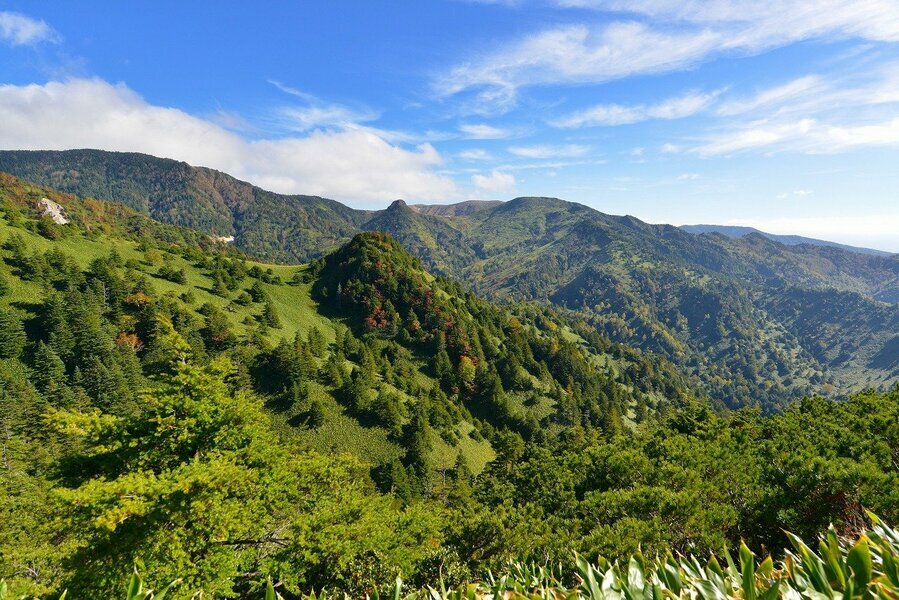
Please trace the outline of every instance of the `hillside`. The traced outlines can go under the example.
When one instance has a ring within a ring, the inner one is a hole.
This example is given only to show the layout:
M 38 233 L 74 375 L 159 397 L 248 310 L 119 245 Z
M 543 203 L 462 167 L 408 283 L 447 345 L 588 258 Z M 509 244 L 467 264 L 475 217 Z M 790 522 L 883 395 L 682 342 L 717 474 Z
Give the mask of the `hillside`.
M 136 153 L 120 153 L 89 150 L 62 151 L 0 151 L 0 170 L 63 192 L 121 203 L 160 222 L 196 229 L 212 235 L 234 238 L 234 244 L 260 259 L 284 262 L 304 262 L 346 241 L 370 215 L 365 211 L 353 210 L 335 201 L 313 196 L 285 195 L 269 192 L 215 170 Z
M 818 246 L 833 247 L 864 254 L 879 256 L 890 256 L 890 252 L 868 248 L 854 246 L 797 235 L 783 235 L 767 233 L 752 227 L 700 224 L 696 225 L 684 225 L 679 227 L 683 230 L 693 234 L 716 233 L 733 238 L 740 238 L 752 234 L 756 234 L 789 246 L 804 244 Z
M 637 552 L 710 552 L 745 541 L 754 549 L 782 546 L 784 528 L 811 539 L 833 522 L 841 536 L 859 530 L 865 507 L 896 520 L 896 394 L 860 394 L 843 403 L 808 398 L 769 418 L 755 411 L 717 412 L 663 358 L 609 341 L 583 320 L 534 303 L 491 304 L 450 279 L 433 276 L 389 234 L 363 233 L 307 266 L 274 266 L 249 260 L 234 248 L 196 231 L 163 225 L 118 204 L 80 199 L 2 175 L 0 181 L 0 571 L 14 597 L 51 597 L 67 588 L 71 598 L 112 597 L 137 565 L 150 582 L 182 581 L 171 597 L 251 597 L 270 578 L 286 596 L 322 588 L 360 596 L 402 576 L 417 588 L 441 579 L 450 587 L 505 567 L 510 559 L 573 568 L 573 551 L 592 561 Z M 49 201 L 59 206 L 65 225 L 42 213 Z M 488 248 L 496 259 L 509 240 L 498 239 Z M 887 366 L 889 354 L 868 359 Z
M 686 384 L 670 364 L 599 337 L 584 325 L 535 306 L 499 307 L 479 299 L 452 282 L 431 276 L 421 263 L 384 234 L 360 234 L 335 253 L 311 265 L 295 267 L 250 262 L 232 247 L 193 231 L 159 224 L 120 205 L 77 199 L 0 174 L 0 196 L 4 217 L 0 222 L 6 267 L 0 271 L 10 290 L 0 301 L 39 323 L 50 302 L 63 303 L 72 286 L 98 281 L 123 304 L 105 309 L 108 325 L 145 360 L 158 332 L 153 319 L 160 313 L 174 323 L 199 354 L 229 353 L 244 365 L 258 392 L 268 396 L 277 418 L 300 443 L 324 450 L 350 451 L 376 466 L 402 457 L 401 433 L 419 402 L 428 402 L 434 424 L 428 460 L 436 468 L 451 467 L 460 452 L 471 469 L 477 473 L 493 455 L 489 438 L 495 427 L 508 428 L 530 438 L 538 429 L 573 423 L 563 410 L 584 413 L 574 421 L 598 427 L 620 428 L 629 415 L 645 415 L 680 395 Z M 72 222 L 60 226 L 41 216 L 41 198 L 57 203 Z M 324 414 L 317 427 L 295 427 L 307 422 L 312 403 Z M 300 384 L 292 370 L 323 374 Z M 370 398 L 371 407 L 358 397 Z
M 674 363 L 712 398 L 731 406 L 757 405 L 772 411 L 810 392 L 837 397 L 872 386 L 885 389 L 899 378 L 896 332 L 899 296 L 899 256 L 868 255 L 831 246 L 785 245 L 756 233 L 732 238 L 716 233 L 697 235 L 669 225 L 650 225 L 634 218 L 606 215 L 588 207 L 552 198 L 519 198 L 504 203 L 472 201 L 450 206 L 408 206 L 400 200 L 381 212 L 355 211 L 332 201 L 270 194 L 211 171 L 146 156 L 76 151 L 50 153 L 0 152 L 0 167 L 44 183 L 108 199 L 124 199 L 168 222 L 198 223 L 207 206 L 243 207 L 230 212 L 236 246 L 252 256 L 299 262 L 328 253 L 360 231 L 387 231 L 432 272 L 459 280 L 482 296 L 504 303 L 527 301 L 550 303 L 614 341 L 658 353 Z M 133 183 L 154 192 L 137 203 Z M 187 217 L 165 207 L 173 204 L 198 214 Z M 209 200 L 193 199 L 199 190 L 208 190 Z

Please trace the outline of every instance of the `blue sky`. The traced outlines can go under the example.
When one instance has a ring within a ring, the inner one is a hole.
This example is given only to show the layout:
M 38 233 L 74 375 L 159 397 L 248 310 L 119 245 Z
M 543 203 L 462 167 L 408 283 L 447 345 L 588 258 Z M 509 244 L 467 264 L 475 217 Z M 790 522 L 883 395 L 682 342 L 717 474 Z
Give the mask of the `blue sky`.
M 0 2 L 0 148 L 99 148 L 150 153 L 217 168 L 275 191 L 326 195 L 358 207 L 381 207 L 398 197 L 417 202 L 450 202 L 474 198 L 507 199 L 521 195 L 557 196 L 616 214 L 632 214 L 649 222 L 746 224 L 777 233 L 799 233 L 899 252 L 899 0 L 759 0 L 749 3 L 732 0 L 498 0 L 493 2 L 420 0 L 383 2 L 153 3 L 98 2 Z

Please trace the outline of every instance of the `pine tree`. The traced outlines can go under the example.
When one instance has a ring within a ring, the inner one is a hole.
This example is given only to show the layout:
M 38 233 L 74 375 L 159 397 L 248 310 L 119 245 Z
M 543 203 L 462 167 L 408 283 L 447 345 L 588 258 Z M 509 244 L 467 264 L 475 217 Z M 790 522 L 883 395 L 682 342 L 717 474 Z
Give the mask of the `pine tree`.
M 262 317 L 264 323 L 268 326 L 277 329 L 281 329 L 282 325 L 273 302 L 270 300 L 266 300 L 264 305 Z
M 264 301 L 267 299 L 267 295 L 262 285 L 259 281 L 254 281 L 254 282 L 248 291 L 253 301 L 259 303 Z
M 226 298 L 228 297 L 230 293 L 228 288 L 224 280 L 220 274 L 217 274 L 215 278 L 212 290 L 213 294 Z
M 323 406 L 321 402 L 318 398 L 314 398 L 310 403 L 308 412 L 307 413 L 308 417 L 307 422 L 308 426 L 313 429 L 317 429 L 323 425 L 326 419 L 326 414 Z
M 34 360 L 34 372 L 32 379 L 37 386 L 39 390 L 45 393 L 54 386 L 64 385 L 66 376 L 65 365 L 56 353 L 42 341 L 40 341 L 35 351 Z
M 406 426 L 404 432 L 404 445 L 406 449 L 405 464 L 417 484 L 417 488 L 422 492 L 426 492 L 430 487 L 431 468 L 432 468 L 430 456 L 431 452 L 430 431 L 427 414 L 423 403 L 417 403 L 410 421 Z
M 19 357 L 26 343 L 26 335 L 21 321 L 15 313 L 10 309 L 0 308 L 0 359 L 10 359 Z

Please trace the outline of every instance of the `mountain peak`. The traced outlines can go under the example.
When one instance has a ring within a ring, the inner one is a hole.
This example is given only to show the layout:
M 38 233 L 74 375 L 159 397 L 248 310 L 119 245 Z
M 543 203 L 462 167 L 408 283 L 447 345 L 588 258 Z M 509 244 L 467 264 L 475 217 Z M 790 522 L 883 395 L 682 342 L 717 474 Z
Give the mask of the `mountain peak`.
M 399 210 L 408 209 L 408 205 L 405 201 L 401 199 L 397 199 L 391 203 L 387 210 Z

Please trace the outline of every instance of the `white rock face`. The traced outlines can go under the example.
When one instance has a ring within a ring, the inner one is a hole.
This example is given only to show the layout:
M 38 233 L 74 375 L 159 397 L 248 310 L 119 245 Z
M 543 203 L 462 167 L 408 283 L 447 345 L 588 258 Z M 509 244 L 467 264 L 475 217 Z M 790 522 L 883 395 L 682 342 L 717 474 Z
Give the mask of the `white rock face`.
M 60 225 L 64 225 L 69 223 L 69 220 L 66 218 L 64 210 L 60 205 L 46 198 L 42 198 L 39 203 L 43 215 L 49 215 L 54 222 Z
M 214 239 L 219 242 L 226 243 L 230 243 L 234 241 L 234 236 L 214 236 Z

